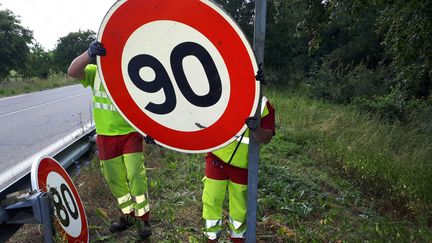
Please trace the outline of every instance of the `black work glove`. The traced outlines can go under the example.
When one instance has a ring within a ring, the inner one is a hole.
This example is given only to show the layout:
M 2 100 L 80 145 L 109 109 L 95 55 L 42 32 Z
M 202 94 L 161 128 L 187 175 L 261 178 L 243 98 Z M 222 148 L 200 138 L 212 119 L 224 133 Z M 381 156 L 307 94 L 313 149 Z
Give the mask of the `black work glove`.
M 154 144 L 152 145 L 156 144 L 156 143 L 152 137 L 147 135 L 147 136 L 144 137 L 145 142 L 148 144 Z
M 249 117 L 248 119 L 247 117 L 245 124 L 246 122 L 247 127 L 252 131 L 254 132 L 258 129 L 259 123 L 259 122 L 258 118 L 254 117 Z
M 97 56 L 105 56 L 106 54 L 106 50 L 101 43 L 95 40 L 90 44 L 87 53 L 88 51 L 88 55 L 92 58 L 95 58 Z
M 262 69 L 263 64 L 261 62 L 258 67 L 258 70 L 256 76 L 255 75 L 256 80 L 260 81 L 264 86 L 265 84 L 266 86 L 267 82 L 265 78 L 265 74 L 263 68 Z

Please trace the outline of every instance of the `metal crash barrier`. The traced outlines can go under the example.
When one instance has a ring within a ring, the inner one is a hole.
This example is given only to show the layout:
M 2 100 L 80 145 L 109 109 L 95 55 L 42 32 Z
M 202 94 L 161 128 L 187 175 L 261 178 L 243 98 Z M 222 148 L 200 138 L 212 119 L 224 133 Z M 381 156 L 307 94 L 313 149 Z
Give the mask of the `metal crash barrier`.
M 95 130 L 94 123 L 89 123 L 39 152 L 19 163 L 15 166 L 0 174 L 0 242 L 5 242 L 12 236 L 25 224 L 42 224 L 44 227 L 44 236 L 45 242 L 53 242 L 52 216 L 51 197 L 50 193 L 38 191 L 32 191 L 30 171 L 33 162 L 44 156 L 49 156 L 55 158 L 61 165 L 64 169 L 70 173 L 71 166 L 84 160 L 87 156 L 94 143 Z

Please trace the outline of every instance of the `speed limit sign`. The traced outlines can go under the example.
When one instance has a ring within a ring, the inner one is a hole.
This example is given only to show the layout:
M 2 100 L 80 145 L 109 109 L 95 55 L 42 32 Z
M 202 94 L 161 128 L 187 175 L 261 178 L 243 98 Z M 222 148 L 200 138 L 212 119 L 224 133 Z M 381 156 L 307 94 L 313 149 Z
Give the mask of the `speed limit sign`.
M 89 236 L 87 220 L 83 205 L 77 190 L 67 172 L 63 168 L 55 159 L 48 157 L 42 157 L 40 160 L 36 161 L 32 164 L 31 177 L 32 186 L 33 190 L 39 190 L 51 193 L 54 214 L 61 226 L 61 228 L 67 236 L 68 242 L 89 242 Z
M 151 136 L 161 145 L 182 152 L 198 153 L 210 151 L 223 147 L 241 135 L 246 128 L 245 120 L 254 114 L 259 100 L 259 84 L 255 79 L 257 66 L 253 52 L 245 36 L 233 20 L 215 4 L 206 0 L 126 0 L 116 2 L 107 13 L 101 25 L 97 38 L 107 50 L 107 55 L 97 59 L 99 75 L 109 96 L 122 116 L 142 134 Z

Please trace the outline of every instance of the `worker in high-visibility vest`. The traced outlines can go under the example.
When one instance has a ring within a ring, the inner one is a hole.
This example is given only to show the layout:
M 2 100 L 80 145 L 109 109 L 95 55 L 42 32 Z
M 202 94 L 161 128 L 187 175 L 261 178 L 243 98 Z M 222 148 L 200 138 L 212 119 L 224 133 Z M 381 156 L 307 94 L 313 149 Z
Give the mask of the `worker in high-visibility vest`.
M 101 171 L 110 189 L 118 204 L 123 216 L 116 221 L 113 221 L 109 229 L 112 233 L 123 231 L 136 223 L 138 230 L 138 235 L 142 238 L 148 238 L 151 234 L 151 230 L 149 222 L 149 215 L 150 211 L 148 197 L 147 181 L 144 163 L 143 150 L 143 137 L 130 125 L 123 118 L 111 102 L 106 93 L 97 72 L 97 66 L 89 63 L 96 58 L 97 55 L 102 56 L 106 55 L 106 50 L 100 42 L 95 41 L 90 44 L 89 49 L 73 60 L 69 67 L 68 72 L 69 76 L 74 78 L 80 80 L 84 87 L 91 86 L 93 93 L 93 114 L 96 128 L 97 138 L 96 143 L 97 145 Z
M 210 242 L 217 242 L 220 236 L 222 228 L 222 207 L 227 188 L 229 195 L 229 217 L 230 237 L 232 242 L 244 242 L 246 230 L 247 197 L 248 155 L 248 146 L 250 133 L 259 143 L 269 143 L 275 133 L 275 110 L 264 96 L 261 103 L 261 118 L 259 123 L 257 118 L 251 117 L 246 120 L 247 129 L 244 134 L 232 143 L 221 149 L 206 154 L 205 158 L 206 162 L 205 176 L 203 180 L 204 186 L 202 198 L 203 204 L 203 217 L 205 221 L 205 234 Z M 257 76 L 257 80 L 264 79 L 260 68 Z

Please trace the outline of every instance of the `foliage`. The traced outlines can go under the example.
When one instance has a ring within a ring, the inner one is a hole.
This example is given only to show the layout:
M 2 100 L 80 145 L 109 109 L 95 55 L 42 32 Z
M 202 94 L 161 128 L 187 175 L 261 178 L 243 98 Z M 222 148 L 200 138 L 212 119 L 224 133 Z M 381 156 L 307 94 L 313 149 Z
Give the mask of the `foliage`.
M 339 103 L 356 103 L 361 109 L 377 112 L 392 110 L 391 104 L 387 103 L 396 91 L 403 94 L 404 104 L 410 104 L 409 100 L 430 100 L 432 84 L 432 48 L 430 40 L 432 36 L 432 3 L 426 0 L 416 1 L 396 1 L 392 2 L 381 0 L 370 1 L 338 0 L 325 1 L 311 0 L 284 1 L 280 0 L 268 0 L 265 61 L 267 69 L 272 75 L 267 79 L 271 82 L 299 92 L 309 93 L 312 97 L 335 101 Z M 29 80 L 33 77 L 43 77 L 55 73 L 65 73 L 70 62 L 87 48 L 89 43 L 95 38 L 95 33 L 91 30 L 74 32 L 60 38 L 54 51 L 45 53 L 38 44 L 32 44 L 32 32 L 22 27 L 11 11 L 1 11 L 0 20 L 1 31 L 0 39 L 3 44 L 0 50 L 0 80 L 5 79 L 13 68 L 19 75 Z M 216 0 L 233 18 L 245 33 L 251 43 L 253 39 L 254 9 L 255 0 Z M 405 114 L 395 114 L 387 117 L 401 118 Z M 405 106 L 401 111 L 410 108 Z
M 364 65 L 356 65 L 352 64 L 348 65 L 340 64 L 333 68 L 329 67 L 329 63 L 324 63 L 321 67 L 315 66 L 310 70 L 309 77 L 305 81 L 303 89 L 307 91 L 308 94 L 315 98 L 322 98 L 331 101 L 335 101 L 339 103 L 351 103 L 353 99 L 360 97 L 368 100 L 374 97 L 385 95 L 387 94 L 390 88 L 390 84 L 388 82 L 390 74 L 388 70 L 384 68 L 375 69 L 369 69 Z
M 268 9 L 266 37 L 266 43 L 265 58 L 266 66 L 274 72 L 278 73 L 277 77 L 273 80 L 273 83 L 281 83 L 281 81 L 291 80 L 290 87 L 297 87 L 301 81 L 303 72 L 308 69 L 312 65 L 313 60 L 307 53 L 308 49 L 307 45 L 308 41 L 307 38 L 301 37 L 295 37 L 298 24 L 302 19 L 302 13 L 298 10 L 303 8 L 303 3 L 288 1 L 273 0 L 268 2 Z
M 432 168 L 430 163 L 432 127 L 430 121 L 432 113 L 428 109 L 404 124 L 387 125 L 378 119 L 369 117 L 348 107 L 296 96 L 286 97 L 288 93 L 279 88 L 266 88 L 266 95 L 276 109 L 276 135 L 271 143 L 262 146 L 260 160 L 257 229 L 257 242 L 430 242 L 432 238 L 431 222 Z M 153 145 L 146 146 L 145 161 L 147 170 L 153 234 L 151 242 L 205 242 L 202 232 L 201 208 L 202 178 L 204 174 L 204 155 L 179 153 Z M 82 172 L 73 178 L 85 207 L 90 227 L 90 239 L 94 241 L 115 242 L 137 242 L 135 226 L 119 234 L 109 234 L 107 223 L 119 215 L 116 203 L 101 175 L 98 162 L 96 158 L 88 167 L 81 166 Z M 14 236 L 9 242 L 26 242 L 40 235 L 40 228 L 32 231 L 27 230 Z M 227 234 L 222 234 L 222 242 L 227 241 Z M 228 218 L 228 212 L 224 210 L 224 218 Z
M 355 101 L 361 109 L 374 112 L 384 117 L 403 120 L 410 108 L 409 104 L 418 99 L 423 100 L 429 98 L 432 85 L 431 61 L 432 57 L 431 44 L 430 40 L 432 36 L 431 15 L 431 1 L 398 1 L 394 2 L 382 1 L 323 1 L 305 0 L 296 2 L 297 6 L 304 9 L 302 19 L 297 26 L 297 36 L 308 39 L 309 54 L 314 58 L 313 64 L 302 70 L 307 78 L 307 84 L 298 86 L 315 98 L 321 98 L 347 104 Z
M 432 194 L 430 180 L 424 179 L 432 176 L 432 168 L 429 162 L 432 151 L 431 140 L 426 138 L 431 136 L 432 128 L 428 120 L 432 119 L 429 106 L 417 106 L 418 111 L 417 116 L 412 115 L 405 123 L 386 123 L 379 119 L 365 115 L 347 107 L 331 105 L 327 103 L 322 103 L 302 98 L 294 97 L 288 100 L 278 99 L 276 105 L 284 104 L 290 110 L 285 110 L 287 122 L 285 126 L 293 137 L 298 137 L 302 140 L 304 145 L 303 149 L 307 149 L 314 160 L 318 160 L 322 163 L 330 165 L 339 170 L 351 178 L 365 185 L 364 189 L 398 200 L 407 200 L 412 204 L 421 204 L 419 198 L 427 205 L 432 201 Z
M 23 75 L 22 76 L 28 79 L 35 77 L 43 79 L 48 79 L 53 69 L 52 64 L 52 56 L 41 47 L 37 42 L 35 45 L 31 47 L 29 56 L 27 62 L 22 65 L 22 66 L 16 70 Z
M 431 94 L 432 88 L 432 15 L 432 1 L 423 0 L 421 1 L 396 1 L 386 6 L 379 18 L 378 24 L 379 30 L 385 37 L 383 42 L 390 57 L 394 60 L 392 64 L 397 72 L 397 79 L 400 83 L 405 85 L 409 93 L 415 97 L 427 97 Z
M 39 43 L 33 43 L 33 35 L 31 31 L 21 26 L 19 19 L 9 10 L 0 10 L 0 41 L 2 45 L 0 48 L 0 80 L 7 79 L 11 70 L 15 70 L 23 79 L 30 80 L 35 77 L 46 79 L 51 75 L 55 73 L 65 73 L 71 61 L 80 54 L 85 51 L 91 41 L 95 39 L 95 33 L 90 30 L 69 33 L 67 36 L 59 38 L 55 51 L 47 52 L 41 47 Z
M 20 69 L 25 62 L 26 64 L 29 54 L 29 49 L 28 45 L 32 43 L 33 37 L 33 32 L 25 28 L 20 25 L 20 20 L 9 10 L 0 10 L 0 44 L 1 42 L 0 51 L 0 81 L 1 81 L 8 76 L 10 70 L 15 69 Z
M 221 6 L 237 23 L 245 34 L 251 43 L 253 39 L 253 34 L 254 26 L 253 28 L 254 18 L 254 8 L 255 6 L 253 1 L 237 0 L 215 0 L 215 2 Z
M 80 31 L 76 32 L 72 32 L 67 35 L 68 36 L 62 37 L 58 40 L 57 45 L 54 51 L 54 55 L 53 59 L 55 67 L 56 67 L 56 71 L 62 73 L 66 73 L 69 66 L 72 61 L 86 50 L 91 42 L 91 41 L 95 40 L 95 32 L 91 30 L 84 31 Z
M 34 78 L 30 83 L 29 81 L 16 78 L 15 80 L 7 81 L 0 83 L 0 97 L 4 97 L 16 95 L 25 93 L 36 92 L 42 90 L 50 89 L 78 83 L 74 79 L 61 75 L 55 74 L 46 79 L 44 78 Z

